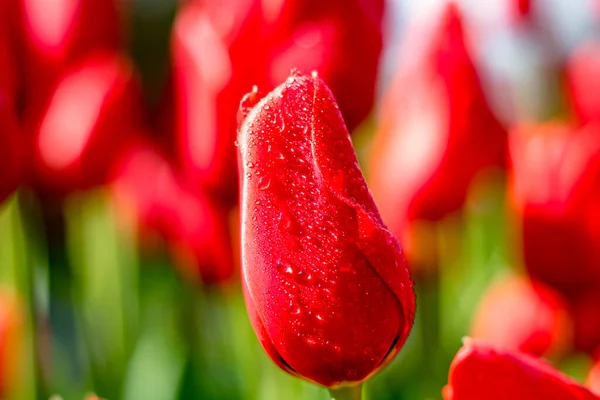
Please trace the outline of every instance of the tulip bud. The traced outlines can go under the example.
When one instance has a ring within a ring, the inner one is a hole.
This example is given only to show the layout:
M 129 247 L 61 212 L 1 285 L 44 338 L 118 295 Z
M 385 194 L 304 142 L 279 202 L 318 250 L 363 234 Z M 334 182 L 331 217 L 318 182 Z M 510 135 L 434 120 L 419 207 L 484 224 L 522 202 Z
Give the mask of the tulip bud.
M 596 42 L 589 42 L 581 45 L 570 55 L 566 68 L 568 86 L 570 100 L 574 115 L 578 123 L 582 125 L 591 121 L 600 121 L 600 73 L 598 72 L 600 67 L 600 44 Z
M 550 352 L 559 353 L 567 349 L 571 340 L 571 324 L 565 302 L 561 296 L 551 288 L 537 282 L 522 277 L 512 276 L 494 282 L 486 292 L 475 315 L 471 333 L 472 337 L 485 340 L 496 346 L 507 350 L 520 351 L 536 356 L 542 356 Z
M 135 78 L 132 65 L 125 59 L 115 53 L 99 53 L 91 56 L 65 73 L 56 87 L 38 128 L 35 140 L 36 177 L 43 188 L 55 192 L 63 192 L 84 188 L 104 182 L 112 160 L 134 132 L 138 129 L 140 123 L 141 101 L 140 88 Z
M 402 59 L 401 68 L 383 102 L 380 128 L 375 139 L 370 168 L 370 184 L 383 218 L 396 236 L 403 236 L 403 243 L 409 240 L 410 225 L 417 220 L 438 220 L 462 208 L 470 186 L 478 174 L 487 168 L 502 166 L 505 160 L 507 134 L 505 130 L 493 113 L 486 100 L 478 74 L 468 49 L 459 10 L 455 5 L 449 5 L 432 36 L 418 35 L 407 37 L 416 40 L 404 47 L 408 52 Z M 429 40 L 423 44 L 423 37 Z
M 25 148 L 14 110 L 11 106 L 5 103 L 0 99 L 0 158 L 2 161 L 2 172 L 0 175 L 0 203 L 17 188 L 23 177 L 23 169 L 25 162 Z
M 0 202 L 14 190 L 21 181 L 25 157 L 24 156 L 25 148 L 20 127 L 17 118 L 16 110 L 18 93 L 18 78 L 14 47 L 11 41 L 9 26 L 12 7 L 10 2 L 0 2 L 0 61 L 0 107 L 0 158 L 2 162 L 2 172 L 0 176 Z
M 117 50 L 122 44 L 120 18 L 117 0 L 92 1 L 84 0 L 17 0 L 22 26 L 21 48 L 24 68 L 27 109 L 36 119 L 45 106 L 57 80 L 72 63 L 94 51 L 101 50 Z
M 259 39 L 253 24 L 253 1 L 243 1 L 233 7 L 230 3 L 190 1 L 181 8 L 174 23 L 172 42 L 172 56 L 174 80 L 175 124 L 180 162 L 187 181 L 200 190 L 207 190 L 226 204 L 234 204 L 237 200 L 237 168 L 234 143 L 236 132 L 235 118 L 240 98 L 257 79 L 255 70 L 260 62 L 248 61 L 261 58 L 255 53 Z
M 359 0 L 288 0 L 276 2 L 263 2 L 263 9 L 269 54 L 267 58 L 267 77 L 266 86 L 271 89 L 286 78 L 291 68 L 296 68 L 302 71 L 318 71 L 319 75 L 325 80 L 336 98 L 348 129 L 351 133 L 370 113 L 373 107 L 379 60 L 383 45 L 382 34 L 384 0 L 363 1 Z
M 511 136 L 510 151 L 512 167 L 509 185 L 513 207 L 522 227 L 522 245 L 525 267 L 531 276 L 555 288 L 565 295 L 577 294 L 586 289 L 596 287 L 600 281 L 600 187 L 596 178 L 600 167 L 600 125 L 589 125 L 583 129 L 576 130 L 561 124 L 549 124 L 538 126 L 523 126 L 516 129 Z
M 24 318 L 23 320 L 24 310 L 20 301 L 10 289 L 2 288 L 0 291 L 0 398 L 16 398 L 16 388 L 21 385 L 20 378 L 22 374 L 24 349 L 22 339 Z
M 360 171 L 350 138 L 332 94 L 315 72 L 312 77 L 293 74 L 280 86 L 260 101 L 254 92 L 242 101 L 241 113 L 246 115 L 238 134 L 241 192 L 243 282 L 250 319 L 265 350 L 277 365 L 289 373 L 329 387 L 360 382 L 368 378 L 394 357 L 405 342 L 413 323 L 415 308 L 413 286 L 398 242 L 385 227 Z
M 582 351 L 592 355 L 597 355 L 598 350 L 600 350 L 600 315 L 597 310 L 600 310 L 600 288 L 596 286 L 569 298 L 570 311 L 573 319 L 574 333 L 573 343 L 576 350 Z
M 588 374 L 586 381 L 586 385 L 592 392 L 598 396 L 600 396 L 600 362 L 596 362 L 591 369 Z
M 498 350 L 483 341 L 465 339 L 464 346 L 459 350 L 450 367 L 449 378 L 449 384 L 443 389 L 444 400 L 502 400 L 506 399 L 521 400 L 541 399 L 550 400 L 599 400 L 589 390 L 561 373 L 545 362 L 522 353 Z

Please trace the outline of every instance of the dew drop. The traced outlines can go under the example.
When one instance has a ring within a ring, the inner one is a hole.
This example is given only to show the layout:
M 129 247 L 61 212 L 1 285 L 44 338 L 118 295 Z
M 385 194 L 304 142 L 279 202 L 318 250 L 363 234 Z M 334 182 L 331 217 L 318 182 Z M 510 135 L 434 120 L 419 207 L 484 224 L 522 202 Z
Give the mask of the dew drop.
M 277 263 L 277 267 L 278 271 L 285 275 L 290 277 L 294 275 L 295 272 L 291 263 L 285 260 L 279 260 Z
M 249 179 L 251 179 L 251 173 L 249 172 L 246 173 L 246 178 Z
M 300 284 L 310 286 L 310 285 L 314 285 L 316 282 L 316 280 L 313 274 L 309 271 L 304 271 L 300 270 L 296 276 L 296 282 Z
M 315 338 L 311 337 L 307 337 L 305 340 L 308 345 L 313 346 L 317 344 L 317 340 Z
M 249 161 L 250 162 L 247 162 L 246 166 L 249 168 L 254 168 L 254 163 L 253 163 Z
M 297 316 L 302 314 L 302 310 L 301 306 L 297 303 L 293 301 L 290 301 L 290 306 L 289 311 L 291 315 L 295 315 Z
M 271 177 L 267 175 L 263 176 L 262 175 L 259 179 L 258 188 L 260 190 L 265 190 L 269 188 L 271 184 Z

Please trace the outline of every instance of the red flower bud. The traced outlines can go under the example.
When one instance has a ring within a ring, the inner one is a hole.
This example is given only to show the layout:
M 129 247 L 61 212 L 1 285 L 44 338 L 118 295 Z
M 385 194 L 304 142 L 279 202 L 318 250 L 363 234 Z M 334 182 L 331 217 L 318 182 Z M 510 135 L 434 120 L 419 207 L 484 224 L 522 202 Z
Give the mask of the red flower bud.
M 0 176 L 0 203 L 17 188 L 23 177 L 23 170 L 25 162 L 25 146 L 23 138 L 21 136 L 22 133 L 18 126 L 18 122 L 13 107 L 0 99 L 0 158 L 2 161 L 2 172 Z M 0 91 L 0 97 L 2 96 Z
M 133 68 L 127 60 L 114 53 L 100 53 L 89 57 L 82 63 L 69 70 L 61 79 L 54 92 L 37 130 L 35 141 L 36 174 L 43 188 L 60 192 L 84 188 L 104 182 L 112 160 L 127 141 L 129 137 L 140 125 L 141 96 L 139 86 L 134 76 Z
M 13 398 L 18 397 L 15 383 L 20 382 L 20 377 L 22 373 L 21 364 L 26 361 L 23 357 L 23 352 L 25 349 L 23 345 L 24 325 L 25 322 L 24 315 L 25 310 L 19 298 L 9 288 L 0 288 L 0 397 L 5 398 Z
M 261 343 L 271 358 L 287 372 L 327 386 L 363 381 L 382 367 L 400 350 L 411 329 L 415 310 L 413 285 L 404 261 L 400 245 L 384 225 L 362 176 L 347 130 L 332 93 L 314 73 L 312 78 L 294 74 L 257 104 L 258 96 L 253 92 L 242 101 L 242 112 L 248 114 L 238 132 L 241 175 L 242 251 L 243 281 L 250 318 Z
M 487 290 L 474 317 L 471 334 L 474 338 L 483 339 L 500 348 L 528 353 L 537 356 L 541 356 L 551 352 L 560 353 L 570 347 L 572 328 L 565 302 L 559 294 L 550 288 L 540 283 L 516 276 L 510 276 L 495 282 Z
M 455 5 L 449 5 L 433 37 L 424 47 L 421 42 L 408 44 L 405 48 L 414 52 L 404 56 L 402 67 L 384 102 L 380 128 L 375 141 L 370 172 L 373 193 L 383 217 L 394 234 L 400 237 L 408 233 L 408 224 L 417 219 L 437 220 L 460 209 L 463 205 L 469 188 L 477 175 L 485 168 L 504 165 L 506 146 L 506 131 L 492 112 L 485 98 L 480 80 L 468 50 L 459 12 Z
M 568 61 L 566 69 L 568 81 L 569 95 L 573 111 L 577 122 L 583 125 L 584 124 L 591 121 L 600 121 L 600 73 L 598 72 L 600 67 L 600 44 L 596 42 L 589 42 L 581 45 L 572 53 Z
M 17 118 L 16 109 L 18 90 L 18 75 L 14 49 L 9 30 L 10 18 L 12 9 L 9 2 L 0 2 L 0 61 L 0 107 L 0 158 L 2 162 L 2 172 L 0 176 L 0 202 L 16 188 L 22 179 L 22 171 L 24 164 L 25 147 L 23 142 L 22 133 Z
M 89 1 L 85 0 L 17 0 L 21 19 L 22 28 L 21 49 L 23 53 L 23 61 L 25 77 L 27 107 L 36 119 L 45 106 L 57 80 L 72 63 L 96 50 L 117 50 L 122 43 L 120 16 L 116 0 Z
M 580 292 L 586 288 L 596 287 L 600 280 L 600 187 L 596 178 L 600 168 L 600 126 L 590 125 L 583 129 L 574 130 L 567 126 L 556 124 L 537 126 L 524 126 L 515 130 L 511 137 L 510 150 L 512 169 L 509 184 L 513 206 L 522 226 L 522 243 L 525 266 L 530 275 L 567 295 Z
M 589 372 L 586 381 L 586 385 L 592 392 L 598 396 L 600 396 L 600 362 L 596 362 Z
M 545 362 L 522 353 L 497 350 L 484 342 L 465 338 L 465 345 L 460 349 L 450 367 L 449 382 L 443 392 L 445 400 L 503 400 L 507 399 L 516 400 L 530 400 L 534 399 L 557 400 L 599 400 L 590 391 L 561 373 Z
M 236 132 L 235 118 L 240 98 L 255 82 L 257 74 L 255 70 L 261 66 L 260 58 L 256 54 L 256 45 L 259 41 L 252 18 L 258 15 L 253 11 L 256 6 L 255 1 L 242 1 L 234 6 L 215 2 L 190 1 L 181 8 L 174 23 L 172 44 L 175 93 L 176 131 L 180 161 L 187 179 L 194 187 L 207 189 L 225 203 L 234 204 L 237 200 L 237 168 L 234 143 Z M 248 62 L 257 58 L 256 62 Z
M 244 1 L 212 2 L 190 1 L 181 8 L 175 22 L 172 40 L 174 75 L 174 96 L 178 153 L 187 179 L 194 187 L 205 188 L 226 203 L 233 204 L 237 199 L 237 173 L 233 143 L 235 136 L 235 116 L 241 96 L 254 85 L 271 89 L 287 77 L 291 69 L 296 68 L 305 71 L 316 70 L 329 83 L 340 104 L 341 111 L 350 129 L 354 129 L 370 112 L 374 101 L 376 77 L 382 45 L 382 0 L 366 2 L 357 0 L 285 0 L 278 2 Z
M 572 316 L 574 329 L 574 335 L 573 342 L 575 349 L 585 352 L 591 355 L 597 355 L 598 350 L 600 350 L 600 315 L 597 310 L 600 310 L 600 288 L 597 286 L 572 296 L 569 298 L 570 310 Z
M 268 33 L 268 45 L 269 49 L 266 86 L 270 88 L 275 86 L 286 78 L 292 67 L 302 71 L 311 71 L 316 70 L 335 95 L 348 130 L 352 132 L 370 113 L 374 102 L 376 81 L 382 47 L 382 33 L 384 0 L 365 1 L 357 0 L 287 0 L 263 5 L 264 22 Z

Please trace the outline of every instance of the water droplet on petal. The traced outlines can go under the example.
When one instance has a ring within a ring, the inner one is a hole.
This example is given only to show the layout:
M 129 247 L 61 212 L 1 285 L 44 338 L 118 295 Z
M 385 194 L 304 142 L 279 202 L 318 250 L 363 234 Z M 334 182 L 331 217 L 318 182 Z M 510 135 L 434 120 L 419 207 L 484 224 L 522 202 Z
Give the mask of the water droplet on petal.
M 268 175 L 264 175 L 266 176 L 262 176 L 259 178 L 258 189 L 261 190 L 265 190 L 269 188 L 271 184 L 271 177 Z
M 295 272 L 293 267 L 291 263 L 285 260 L 279 260 L 277 263 L 277 269 L 283 274 L 290 277 L 294 275 Z

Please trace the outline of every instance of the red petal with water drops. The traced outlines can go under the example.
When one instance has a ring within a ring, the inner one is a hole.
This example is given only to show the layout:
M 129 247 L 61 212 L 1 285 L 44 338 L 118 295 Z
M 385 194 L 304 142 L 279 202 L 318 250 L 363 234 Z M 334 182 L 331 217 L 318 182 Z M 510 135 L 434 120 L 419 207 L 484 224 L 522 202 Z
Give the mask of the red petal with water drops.
M 555 400 L 599 400 L 590 391 L 541 360 L 522 353 L 512 352 L 496 349 L 484 341 L 465 339 L 465 345 L 460 349 L 450 367 L 449 382 L 443 392 L 445 400 L 530 400 L 534 399 Z
M 244 104 L 247 115 L 239 130 L 238 138 L 241 173 L 242 207 L 242 259 L 248 306 L 255 329 L 269 355 L 287 371 L 326 386 L 364 380 L 392 358 L 404 344 L 412 326 L 415 308 L 412 284 L 399 244 L 383 223 L 363 178 L 347 131 L 338 107 L 330 91 L 319 77 L 293 76 L 250 109 L 256 99 L 246 98 Z

